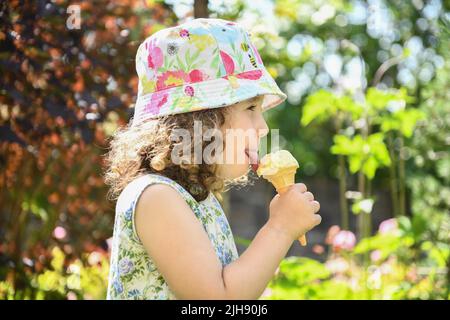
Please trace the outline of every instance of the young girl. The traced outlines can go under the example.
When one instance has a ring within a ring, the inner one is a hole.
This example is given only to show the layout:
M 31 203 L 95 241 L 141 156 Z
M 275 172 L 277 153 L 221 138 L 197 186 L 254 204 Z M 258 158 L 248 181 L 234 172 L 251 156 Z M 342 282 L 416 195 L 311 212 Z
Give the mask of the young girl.
M 129 125 L 118 130 L 111 141 L 111 149 L 106 158 L 107 166 L 105 180 L 111 187 L 109 196 L 117 201 L 111 256 L 107 299 L 258 299 L 273 276 L 280 262 L 296 239 L 320 223 L 319 204 L 303 183 L 292 185 L 284 195 L 276 195 L 270 203 L 270 217 L 243 254 L 239 257 L 230 227 L 218 199 L 228 184 L 247 178 L 250 163 L 257 162 L 259 140 L 269 132 L 262 112 L 282 103 L 286 97 L 266 70 L 256 48 L 250 41 L 251 35 L 238 24 L 227 20 L 198 18 L 177 26 L 158 31 L 143 42 L 138 49 L 136 57 L 136 68 L 139 78 L 138 97 L 133 118 Z M 242 130 L 248 134 L 243 144 L 231 143 L 228 134 L 218 142 L 224 148 L 212 154 L 233 155 L 224 161 L 203 161 L 206 153 L 200 153 L 200 161 L 193 161 L 196 149 L 206 150 L 212 139 L 196 138 L 195 129 L 199 122 L 203 133 L 212 130 L 223 134 L 226 130 Z M 174 138 L 181 132 L 187 133 L 182 140 Z M 179 161 L 180 149 L 185 156 Z M 256 146 L 250 143 L 252 139 L 258 142 Z

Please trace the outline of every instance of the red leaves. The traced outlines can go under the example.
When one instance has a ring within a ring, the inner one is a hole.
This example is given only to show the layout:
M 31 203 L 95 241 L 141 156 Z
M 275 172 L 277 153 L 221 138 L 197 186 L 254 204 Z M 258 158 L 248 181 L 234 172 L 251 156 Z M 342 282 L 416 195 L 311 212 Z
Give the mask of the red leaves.
M 84 91 L 85 87 L 83 76 L 79 73 L 77 73 L 76 76 L 76 82 L 73 84 L 72 89 L 74 92 L 78 92 L 79 93 L 83 91 Z
M 0 243 L 11 243 L 0 248 L 5 259 L 14 259 L 15 265 L 23 265 L 22 258 L 27 257 L 34 262 L 34 272 L 38 272 L 48 267 L 50 254 L 49 249 L 57 239 L 52 239 L 51 233 L 58 224 L 68 230 L 65 240 L 71 244 L 65 251 L 78 257 L 85 242 L 91 238 L 95 229 L 97 242 L 110 237 L 113 223 L 114 208 L 106 197 L 107 188 L 102 177 L 102 160 L 100 155 L 104 153 L 108 138 L 101 123 L 111 111 L 119 114 L 118 125 L 125 125 L 127 121 L 127 108 L 134 102 L 137 86 L 137 80 L 134 62 L 138 42 L 120 34 L 124 29 L 133 30 L 133 39 L 144 39 L 153 23 L 170 24 L 163 20 L 175 16 L 162 5 L 155 4 L 154 20 L 150 21 L 135 14 L 135 10 L 142 5 L 141 1 L 126 0 L 122 1 L 79 2 L 82 14 L 81 30 L 69 30 L 66 26 L 67 1 L 51 2 L 52 12 L 32 1 L 8 1 L 0 32 L 2 44 L 2 84 L 5 94 L 0 95 L 0 105 L 4 105 L 1 115 L 0 134 L 0 156 L 2 163 L 2 173 L 0 177 L 0 187 L 2 191 L 0 224 L 5 231 L 1 236 Z M 118 84 L 112 89 L 107 88 L 111 77 Z M 86 249 L 98 251 L 98 243 L 93 243 Z M 17 217 L 22 217 L 20 225 Z

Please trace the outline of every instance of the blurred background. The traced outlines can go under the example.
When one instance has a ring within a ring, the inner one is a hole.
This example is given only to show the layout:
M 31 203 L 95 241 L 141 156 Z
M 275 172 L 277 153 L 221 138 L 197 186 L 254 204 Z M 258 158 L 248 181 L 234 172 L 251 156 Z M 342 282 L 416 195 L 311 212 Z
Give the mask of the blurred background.
M 156 31 L 198 17 L 214 17 L 237 21 L 250 31 L 266 67 L 289 98 L 282 104 L 264 115 L 271 128 L 279 128 L 281 148 L 290 150 L 301 164 L 295 180 L 305 183 L 321 204 L 322 224 L 308 234 L 308 247 L 294 243 L 261 299 L 448 299 L 450 295 L 450 155 L 450 3 L 446 0 L 352 0 L 171 1 L 117 0 L 76 1 L 55 0 L 18 1 L 13 0 L 0 3 L 0 299 L 105 299 L 115 204 L 107 200 L 102 175 L 102 156 L 108 148 L 107 140 L 118 127 L 126 124 L 132 115 L 137 91 L 137 77 L 133 60 L 141 41 Z M 270 184 L 255 177 L 250 186 L 226 192 L 223 203 L 241 255 L 268 217 L 268 203 L 276 193 Z

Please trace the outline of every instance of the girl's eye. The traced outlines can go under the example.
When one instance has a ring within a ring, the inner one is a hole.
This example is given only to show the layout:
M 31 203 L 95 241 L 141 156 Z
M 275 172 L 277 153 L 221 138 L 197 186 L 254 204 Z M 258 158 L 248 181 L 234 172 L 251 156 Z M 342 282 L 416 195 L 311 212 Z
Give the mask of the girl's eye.
M 254 111 L 256 107 L 257 106 L 251 105 L 253 106 L 250 106 L 246 109 L 249 110 Z

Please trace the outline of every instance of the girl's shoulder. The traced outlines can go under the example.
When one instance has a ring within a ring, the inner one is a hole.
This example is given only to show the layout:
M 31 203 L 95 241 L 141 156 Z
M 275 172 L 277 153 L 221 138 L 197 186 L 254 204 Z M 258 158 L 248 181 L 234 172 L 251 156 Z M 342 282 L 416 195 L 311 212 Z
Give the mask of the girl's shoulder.
M 185 189 L 180 184 L 173 180 L 165 176 L 158 174 L 150 173 L 146 173 L 136 178 L 129 183 L 122 191 L 119 197 L 117 203 L 117 207 L 123 204 L 126 205 L 131 202 L 136 201 L 145 189 L 149 186 L 153 184 L 163 184 L 168 185 L 175 189 L 183 198 L 191 204 L 196 201 L 189 192 Z
M 170 185 L 177 189 L 177 191 L 182 192 L 187 192 L 180 184 L 170 178 L 163 175 L 158 174 L 154 173 L 147 173 L 141 175 L 137 177 L 128 184 L 124 189 L 125 193 L 127 188 L 132 190 L 140 187 L 143 186 L 154 183 L 160 183 Z
M 177 182 L 163 175 L 151 173 L 147 173 L 133 179 L 122 191 L 117 200 L 116 207 L 116 212 L 127 212 L 133 217 L 137 202 L 145 189 L 153 184 L 164 184 L 170 186 L 178 192 L 188 204 L 194 212 L 198 215 L 198 203 L 192 195 Z

